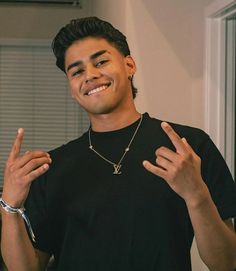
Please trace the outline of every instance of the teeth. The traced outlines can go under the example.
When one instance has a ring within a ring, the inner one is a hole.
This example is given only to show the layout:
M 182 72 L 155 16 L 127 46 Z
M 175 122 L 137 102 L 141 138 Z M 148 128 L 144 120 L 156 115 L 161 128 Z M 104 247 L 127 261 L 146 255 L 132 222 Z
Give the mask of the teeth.
M 94 89 L 90 91 L 89 91 L 87 95 L 91 95 L 95 93 L 99 92 L 106 89 L 108 86 L 109 85 L 105 85 Z

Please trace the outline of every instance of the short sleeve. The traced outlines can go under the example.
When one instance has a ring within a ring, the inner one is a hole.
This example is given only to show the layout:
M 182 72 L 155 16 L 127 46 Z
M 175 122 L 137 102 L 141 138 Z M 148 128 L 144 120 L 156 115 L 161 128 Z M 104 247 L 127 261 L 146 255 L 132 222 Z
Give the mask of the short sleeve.
M 26 213 L 29 218 L 32 228 L 36 238 L 36 240 L 33 244 L 34 247 L 49 254 L 53 253 L 52 243 L 51 226 L 50 219 L 47 214 L 47 209 L 46 186 L 46 173 L 44 175 L 37 179 L 33 181 L 25 205 Z
M 224 159 L 219 151 L 211 139 L 208 136 L 201 145 L 199 154 L 201 158 L 202 164 L 202 174 L 203 178 L 207 185 L 211 194 L 213 200 L 217 208 L 219 213 L 223 220 L 234 217 L 236 217 L 236 186 L 228 167 Z

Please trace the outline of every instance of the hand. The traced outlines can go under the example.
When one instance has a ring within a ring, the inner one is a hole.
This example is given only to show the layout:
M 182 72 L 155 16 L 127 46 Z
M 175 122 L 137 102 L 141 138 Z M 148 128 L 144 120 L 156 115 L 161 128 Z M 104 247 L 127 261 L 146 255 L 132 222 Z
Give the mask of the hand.
M 16 138 L 14 142 L 7 161 L 6 164 L 4 174 L 4 182 L 2 198 L 10 205 L 13 207 L 22 207 L 28 195 L 30 186 L 32 181 L 47 171 L 51 162 L 51 159 L 48 153 L 41 151 L 27 151 L 24 155 L 20 156 L 21 145 L 22 145 L 24 135 L 24 131 L 21 127 L 18 131 Z
M 173 190 L 180 196 L 184 199 L 186 203 L 197 204 L 206 196 L 208 191 L 204 182 L 201 175 L 201 161 L 200 157 L 196 154 L 189 144 L 185 138 L 180 138 L 178 134 L 174 131 L 170 125 L 165 122 L 161 123 L 162 128 L 167 135 L 170 139 L 174 146 L 177 152 L 175 152 L 165 147 L 161 147 L 156 150 L 156 165 L 151 164 L 149 161 L 144 161 L 143 164 L 146 169 L 156 175 L 164 179 Z

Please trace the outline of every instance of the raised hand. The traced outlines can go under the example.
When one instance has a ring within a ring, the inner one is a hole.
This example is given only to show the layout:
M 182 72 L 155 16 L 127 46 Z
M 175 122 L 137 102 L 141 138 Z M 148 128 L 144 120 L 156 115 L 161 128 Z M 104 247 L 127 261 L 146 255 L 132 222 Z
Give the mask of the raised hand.
M 41 151 L 29 151 L 22 155 L 20 155 L 21 146 L 23 141 L 24 131 L 21 127 L 18 132 L 9 155 L 8 159 L 6 163 L 4 174 L 4 182 L 2 198 L 10 205 L 14 207 L 19 207 L 23 206 L 28 194 L 31 183 L 38 177 L 47 171 L 51 162 L 51 159 L 48 153 Z
M 201 172 L 201 161 L 200 157 L 196 154 L 189 144 L 185 138 L 180 138 L 179 136 L 168 123 L 162 121 L 161 126 L 164 131 L 170 139 L 174 146 L 177 152 L 175 152 L 163 146 L 157 149 L 155 153 L 156 155 L 156 164 L 154 165 L 147 161 L 143 161 L 143 164 L 146 169 L 156 175 L 164 179 L 174 191 L 184 199 L 188 203 L 192 204 L 196 204 L 201 201 L 206 193 L 207 189 L 205 184 L 202 179 Z

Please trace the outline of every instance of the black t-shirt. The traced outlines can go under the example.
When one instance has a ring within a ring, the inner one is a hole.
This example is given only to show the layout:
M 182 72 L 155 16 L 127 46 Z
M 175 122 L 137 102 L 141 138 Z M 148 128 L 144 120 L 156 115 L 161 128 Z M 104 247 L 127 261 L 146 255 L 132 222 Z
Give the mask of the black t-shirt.
M 190 250 L 193 237 L 193 230 L 184 200 L 175 193 L 164 180 L 147 171 L 142 164 L 143 159 L 155 163 L 155 150 L 159 147 L 164 146 L 176 150 L 160 126 L 161 121 L 150 117 L 146 112 L 141 125 L 127 154 L 122 162 L 121 175 L 113 175 L 114 167 L 89 149 L 88 131 L 81 137 L 51 152 L 51 156 L 53 161 L 48 172 L 33 182 L 26 204 L 26 208 L 36 236 L 36 248 L 54 255 L 58 271 L 134 271 L 191 271 Z M 202 176 L 208 187 L 222 219 L 236 216 L 236 188 L 229 171 L 222 157 L 208 136 L 199 129 L 173 124 L 172 126 L 181 137 L 185 137 L 195 151 L 202 158 Z M 117 163 L 120 159 L 132 136 L 138 124 L 138 121 L 128 127 L 110 132 L 90 132 L 94 148 L 108 159 Z

